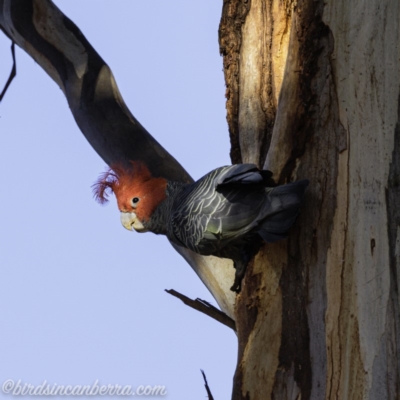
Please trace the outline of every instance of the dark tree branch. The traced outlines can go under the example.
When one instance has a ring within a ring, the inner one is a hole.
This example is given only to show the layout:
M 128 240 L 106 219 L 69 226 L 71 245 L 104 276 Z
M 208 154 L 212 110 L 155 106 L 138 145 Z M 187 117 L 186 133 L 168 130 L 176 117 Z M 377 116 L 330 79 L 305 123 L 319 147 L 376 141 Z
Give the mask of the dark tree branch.
M 203 370 L 201 370 L 201 374 L 202 373 L 205 384 L 205 386 L 208 396 L 209 400 L 214 400 L 213 396 L 209 387 L 208 384 L 206 377 L 206 376 Z
M 180 182 L 189 182 L 193 180 L 180 164 L 156 141 L 130 112 L 119 91 L 111 70 L 91 45 L 76 25 L 59 10 L 51 0 L 0 0 L 0 29 L 38 63 L 59 86 L 65 95 L 72 113 L 80 129 L 93 148 L 108 165 L 115 163 L 127 163 L 131 160 L 141 160 L 148 166 L 153 175 Z M 216 299 L 220 307 L 230 315 L 234 315 L 235 296 L 229 290 L 233 277 L 232 261 L 200 256 L 183 247 L 172 245 L 192 267 Z
M 206 301 L 198 298 L 195 301 L 182 294 L 172 289 L 170 290 L 164 290 L 168 293 L 175 297 L 179 298 L 184 304 L 205 314 L 223 324 L 236 331 L 236 326 L 235 321 L 223 312 L 218 309 Z
M 11 49 L 13 64 L 11 72 L 3 90 L 0 95 L 0 102 L 1 102 L 3 98 L 7 91 L 7 90 L 15 76 L 16 76 L 16 67 L 15 48 L 15 44 L 13 41 L 11 45 Z
M 154 174 L 172 180 L 190 182 L 191 178 L 178 162 L 156 141 L 130 112 L 119 91 L 111 70 L 74 23 L 66 16 L 49 0 L 34 1 L 30 0 L 14 0 L 8 3 L 0 0 L 0 9 L 4 14 L 0 16 L 0 26 L 15 42 L 23 47 L 46 71 L 58 84 L 65 94 L 72 113 L 81 131 L 92 146 L 108 165 L 118 162 L 127 163 L 131 160 L 143 160 Z M 18 32 L 18 36 L 14 38 L 13 32 Z

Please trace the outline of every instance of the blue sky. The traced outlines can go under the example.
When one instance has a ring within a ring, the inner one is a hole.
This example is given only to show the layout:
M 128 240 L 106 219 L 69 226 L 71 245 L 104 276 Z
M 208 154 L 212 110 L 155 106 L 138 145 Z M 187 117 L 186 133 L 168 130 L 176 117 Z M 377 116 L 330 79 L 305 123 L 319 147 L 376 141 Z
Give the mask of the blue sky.
M 17 49 L 17 75 L 0 107 L 0 164 L 2 172 L 0 243 L 1 288 L 0 293 L 0 384 L 7 379 L 22 380 L 29 383 L 90 384 L 97 379 L 103 384 L 138 385 L 157 384 L 167 386 L 168 398 L 176 400 L 205 399 L 206 395 L 200 369 L 204 369 L 215 399 L 226 399 L 230 397 L 237 355 L 236 338 L 232 331 L 184 305 L 163 290 L 172 288 L 192 298 L 199 297 L 215 304 L 212 297 L 191 269 L 163 237 L 126 231 L 119 222 L 119 214 L 114 201 L 103 208 L 92 199 L 91 186 L 106 166 L 77 128 L 61 90 L 29 56 Z M 191 1 L 83 0 L 76 2 L 59 0 L 55 3 L 75 22 L 113 71 L 124 99 L 135 116 L 162 145 L 197 179 L 214 167 L 229 164 L 229 140 L 225 115 L 224 80 L 218 46 L 218 28 L 222 4 L 214 0 Z M 12 64 L 8 39 L 0 35 L 0 86 L 6 81 Z

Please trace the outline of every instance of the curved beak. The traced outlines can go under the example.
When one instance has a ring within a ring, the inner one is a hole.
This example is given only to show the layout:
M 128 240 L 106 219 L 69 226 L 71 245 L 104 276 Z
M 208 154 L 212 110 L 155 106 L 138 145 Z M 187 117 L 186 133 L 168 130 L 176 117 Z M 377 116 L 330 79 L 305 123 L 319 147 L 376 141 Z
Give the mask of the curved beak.
M 121 212 L 120 217 L 121 222 L 124 227 L 128 230 L 135 230 L 138 232 L 146 232 L 146 228 L 144 226 L 138 219 L 135 213 L 133 212 Z

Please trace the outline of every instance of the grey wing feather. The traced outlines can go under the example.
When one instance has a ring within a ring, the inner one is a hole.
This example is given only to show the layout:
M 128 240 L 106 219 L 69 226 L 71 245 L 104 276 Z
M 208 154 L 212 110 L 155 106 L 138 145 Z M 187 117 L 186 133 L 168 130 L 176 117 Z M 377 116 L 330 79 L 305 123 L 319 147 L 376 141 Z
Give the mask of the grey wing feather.
M 301 204 L 306 189 L 309 183 L 309 180 L 302 180 L 271 189 L 268 194 L 268 198 L 265 205 L 262 215 L 263 216 L 258 231 L 259 235 L 267 242 L 274 242 L 286 237 L 290 228 L 293 224 L 299 212 L 299 208 Z
M 242 238 L 250 232 L 257 233 L 267 242 L 271 242 L 285 238 L 289 229 L 295 220 L 306 188 L 309 184 L 306 180 L 272 188 L 265 187 L 270 183 L 274 186 L 271 171 L 260 171 L 254 164 L 240 164 L 216 169 L 185 189 L 174 204 L 170 227 L 174 239 L 190 249 L 203 255 L 216 254 L 223 248 L 232 241 Z
M 217 182 L 217 188 L 221 188 L 221 187 L 234 184 L 247 185 L 254 185 L 263 184 L 266 186 L 275 185 L 272 179 L 272 172 L 265 170 L 259 170 L 255 164 L 241 164 L 228 167 L 225 172 L 218 177 Z
M 262 207 L 265 194 L 263 187 L 259 185 L 263 180 L 256 179 L 257 186 L 260 186 L 259 194 L 255 196 L 253 192 L 248 192 L 230 184 L 240 182 L 241 177 L 249 181 L 249 173 L 259 172 L 256 166 L 251 164 L 244 164 L 218 168 L 211 172 L 186 190 L 179 199 L 179 203 L 174 208 L 174 213 L 172 217 L 172 228 L 174 235 L 182 244 L 191 249 L 202 254 L 212 254 L 239 235 L 243 234 L 250 230 Z
M 214 170 L 194 184 L 190 185 L 181 195 L 174 204 L 174 211 L 171 218 L 171 225 L 172 233 L 177 240 L 185 246 L 194 251 L 198 251 L 197 245 L 203 237 L 204 233 L 212 214 L 217 210 L 220 202 L 219 196 L 215 191 L 215 185 L 214 181 L 217 174 L 218 170 Z

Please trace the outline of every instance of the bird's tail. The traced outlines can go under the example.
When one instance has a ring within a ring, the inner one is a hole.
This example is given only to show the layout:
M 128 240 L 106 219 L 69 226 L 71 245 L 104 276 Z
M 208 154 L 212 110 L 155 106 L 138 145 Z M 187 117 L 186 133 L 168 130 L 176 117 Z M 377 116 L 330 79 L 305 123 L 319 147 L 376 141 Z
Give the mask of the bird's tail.
M 301 204 L 306 189 L 309 183 L 308 179 L 299 181 L 272 188 L 269 192 L 265 208 L 262 213 L 262 218 L 257 232 L 265 241 L 270 243 L 287 237 L 288 231 L 293 224 L 299 212 L 299 208 Z

